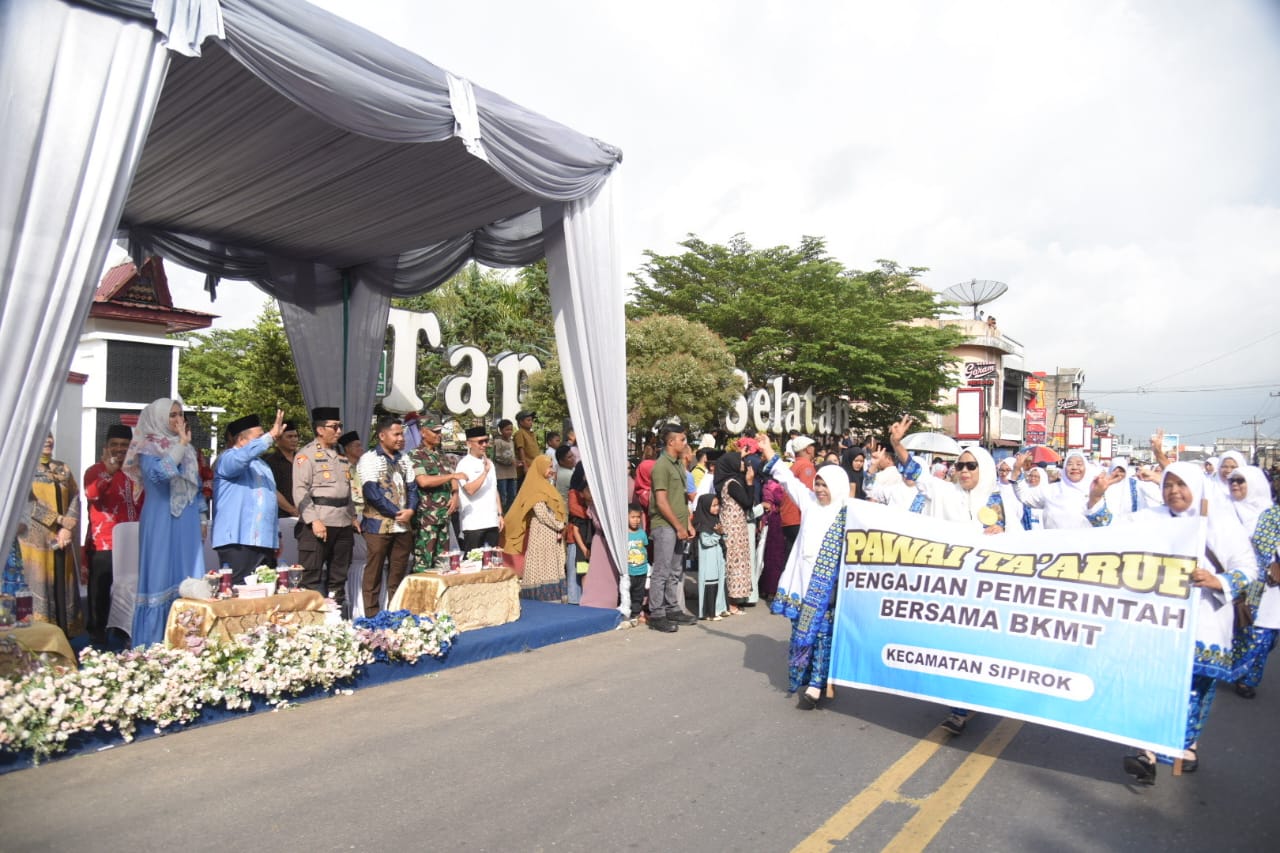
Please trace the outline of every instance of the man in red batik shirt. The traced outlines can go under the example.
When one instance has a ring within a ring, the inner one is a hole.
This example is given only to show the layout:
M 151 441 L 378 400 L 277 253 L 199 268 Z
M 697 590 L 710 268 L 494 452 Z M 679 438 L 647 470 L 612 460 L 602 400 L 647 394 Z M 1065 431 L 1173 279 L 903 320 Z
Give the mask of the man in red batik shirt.
M 101 460 L 84 472 L 83 489 L 89 512 L 88 541 L 87 550 L 89 554 L 87 625 L 91 640 L 98 645 L 105 645 L 107 622 L 111 602 L 113 531 L 117 523 L 138 521 L 144 496 L 122 470 L 122 465 L 132 437 L 132 430 L 127 426 L 115 424 L 109 426 Z

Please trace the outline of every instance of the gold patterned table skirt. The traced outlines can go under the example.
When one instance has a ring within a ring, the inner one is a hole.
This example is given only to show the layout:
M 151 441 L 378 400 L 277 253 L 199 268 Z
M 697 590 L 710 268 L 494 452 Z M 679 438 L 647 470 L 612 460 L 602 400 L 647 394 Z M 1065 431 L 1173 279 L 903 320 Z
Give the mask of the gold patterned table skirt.
M 181 598 L 174 602 L 168 615 L 165 634 L 167 646 L 174 648 L 184 648 L 189 628 L 199 635 L 221 643 L 270 622 L 284 622 L 301 626 L 324 623 L 325 617 L 325 598 L 313 590 L 303 590 L 284 594 L 252 599 L 205 600 Z
M 425 572 L 406 575 L 388 607 L 392 610 L 406 609 L 416 615 L 440 613 L 451 616 L 457 628 L 462 631 L 505 624 L 520 619 L 520 580 L 511 569 L 502 568 L 470 573 L 443 574 L 435 572 Z
M 78 659 L 63 631 L 55 625 L 41 622 L 34 622 L 28 627 L 15 627 L 11 629 L 0 629 L 0 641 L 13 640 L 24 651 L 33 655 L 44 655 L 56 666 L 62 666 L 72 669 L 78 669 Z M 0 650 L 0 677 L 16 677 L 21 674 L 20 662 Z

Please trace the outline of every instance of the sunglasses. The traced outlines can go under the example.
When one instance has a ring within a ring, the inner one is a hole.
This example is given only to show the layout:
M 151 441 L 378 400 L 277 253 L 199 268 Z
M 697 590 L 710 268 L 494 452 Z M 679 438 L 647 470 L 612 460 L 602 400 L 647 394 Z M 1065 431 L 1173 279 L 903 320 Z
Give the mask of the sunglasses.
M 485 438 L 483 439 L 474 439 L 478 445 L 485 445 L 489 444 L 489 439 Z
M 343 425 L 340 421 L 337 423 L 331 423 L 323 424 L 322 427 L 327 429 L 336 430 L 340 430 Z
M 957 461 L 954 467 L 958 470 L 976 471 L 980 465 L 975 461 Z
M 1242 485 L 1246 483 L 1246 479 L 1242 476 L 1232 476 L 1228 478 L 1228 483 L 1234 485 Z

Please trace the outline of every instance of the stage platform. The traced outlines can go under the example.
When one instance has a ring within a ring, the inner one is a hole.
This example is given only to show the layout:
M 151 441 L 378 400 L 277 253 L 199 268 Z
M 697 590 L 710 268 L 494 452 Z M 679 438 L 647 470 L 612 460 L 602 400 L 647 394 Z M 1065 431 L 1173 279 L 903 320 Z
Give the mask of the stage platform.
M 361 669 L 352 681 L 337 685 L 334 689 L 359 689 L 430 674 L 471 663 L 546 646 L 612 630 L 621 622 L 621 614 L 615 609 L 604 609 L 521 600 L 521 619 L 504 625 L 459 633 L 444 659 L 422 658 L 416 664 L 375 662 Z M 173 725 L 157 736 L 152 724 L 140 724 L 134 740 L 174 735 L 186 729 L 237 718 L 254 713 L 271 710 L 273 706 L 258 701 L 252 709 L 231 711 L 223 708 L 206 708 L 196 720 L 186 725 Z M 95 732 L 72 736 L 67 750 L 46 760 L 53 761 L 84 753 L 128 745 L 114 732 Z M 31 767 L 31 758 L 28 753 L 0 752 L 0 774 Z M 331 697 L 333 690 L 314 689 L 288 699 L 291 704 Z M 87 637 L 78 637 L 73 643 L 78 652 L 86 643 Z

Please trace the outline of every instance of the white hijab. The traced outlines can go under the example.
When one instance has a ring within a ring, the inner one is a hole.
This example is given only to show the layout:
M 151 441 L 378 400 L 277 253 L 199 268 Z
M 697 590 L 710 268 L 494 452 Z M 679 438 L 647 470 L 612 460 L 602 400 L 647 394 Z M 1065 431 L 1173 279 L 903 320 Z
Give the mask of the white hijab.
M 989 452 L 979 447 L 968 447 L 961 455 L 970 454 L 978 464 L 978 480 L 973 489 L 966 491 L 960 484 L 943 481 L 931 485 L 929 493 L 930 501 L 925 512 L 933 517 L 962 522 L 979 521 L 979 514 L 987 505 L 993 493 L 998 493 L 998 479 L 995 463 Z
M 1215 474 L 1208 479 L 1210 484 L 1207 492 L 1207 496 L 1211 502 L 1219 505 L 1219 509 L 1225 510 L 1231 507 L 1231 500 L 1228 483 L 1223 479 L 1222 462 L 1228 459 L 1232 460 L 1237 464 L 1234 470 L 1238 471 L 1247 466 L 1247 462 L 1242 454 L 1237 451 L 1227 451 L 1222 454 L 1215 467 Z
M 1236 464 L 1236 470 L 1247 466 L 1248 464 L 1243 454 L 1237 451 L 1231 450 L 1223 453 L 1215 466 L 1215 473 L 1219 482 L 1225 485 L 1225 481 L 1223 479 L 1222 462 L 1228 459 L 1233 460 Z
M 1021 529 L 1024 512 L 1024 505 L 1017 495 L 1012 482 L 1014 456 L 1001 461 L 1000 465 L 1007 465 L 1010 473 L 1010 481 L 1003 483 L 999 483 L 998 487 L 1004 507 L 1006 522 L 1006 529 Z M 999 467 L 997 465 L 997 476 Z
M 816 477 L 821 479 L 830 491 L 831 498 L 826 507 L 820 504 L 811 490 L 803 500 L 796 501 L 801 512 L 801 522 L 795 545 L 791 550 L 783 573 L 779 581 L 779 595 L 793 601 L 803 598 L 807 591 L 812 572 L 824 538 L 835 521 L 841 508 L 852 499 L 848 498 L 849 483 L 847 474 L 840 465 L 826 464 L 817 470 Z
M 1043 525 L 1045 529 L 1086 529 L 1091 525 L 1085 515 L 1089 502 L 1090 483 L 1100 474 L 1100 468 L 1089 463 L 1082 451 L 1072 450 L 1062 459 L 1061 476 L 1057 482 L 1043 486 L 1042 493 L 1044 499 L 1043 514 Z M 1067 462 L 1073 457 L 1078 457 L 1084 464 L 1084 472 L 1079 481 L 1072 481 L 1068 475 Z
M 1220 511 L 1215 505 L 1211 504 L 1207 516 L 1207 546 L 1213 550 L 1225 568 L 1244 571 L 1251 579 L 1256 571 L 1256 566 L 1252 546 L 1244 529 L 1234 513 Z M 1166 468 L 1162 480 L 1162 494 L 1164 483 L 1171 474 L 1182 480 L 1192 491 L 1191 507 L 1182 512 L 1175 512 L 1166 505 L 1148 508 L 1137 514 L 1151 513 L 1159 517 L 1175 516 L 1180 517 L 1200 517 L 1202 504 L 1206 495 L 1206 482 L 1199 463 L 1175 462 Z
M 1257 574 L 1256 559 L 1249 538 L 1233 513 L 1223 511 L 1219 505 L 1210 505 L 1206 528 L 1206 552 L 1211 550 L 1225 570 L 1240 572 L 1251 580 Z M 1197 642 L 1206 646 L 1231 647 L 1234 621 L 1234 608 L 1230 606 L 1229 592 L 1201 588 L 1196 633 Z M 1136 519 L 1148 516 L 1165 517 L 1172 515 L 1183 517 L 1200 517 L 1207 482 L 1199 463 L 1177 462 L 1165 468 L 1163 483 L 1171 474 L 1183 481 L 1192 493 L 1191 506 L 1185 511 L 1176 513 L 1166 505 L 1149 508 L 1129 516 Z M 1211 571 L 1217 570 L 1205 556 L 1200 565 Z M 1231 589 L 1224 581 L 1224 590 Z
M 148 405 L 140 414 L 123 466 L 124 470 L 140 493 L 145 490 L 145 481 L 142 474 L 139 456 L 168 457 L 179 469 L 179 475 L 170 479 L 170 512 L 173 517 L 179 517 L 200 489 L 199 472 L 194 448 L 189 445 L 182 446 L 178 435 L 169 429 L 169 416 L 173 405 L 183 406 L 181 399 L 160 398 Z
M 1246 533 L 1251 536 L 1256 530 L 1259 516 L 1272 505 L 1270 484 L 1265 473 L 1260 467 L 1245 465 L 1237 468 L 1233 473 L 1242 475 L 1246 479 L 1247 493 L 1243 500 L 1232 499 L 1232 506 Z
M 822 539 L 831 526 L 849 493 L 849 479 L 845 470 L 839 464 L 825 464 L 817 470 L 816 478 L 820 478 L 829 489 L 831 497 L 830 501 L 825 507 L 815 500 L 806 506 L 801 506 L 802 520 L 802 529 L 810 531 L 817 536 L 817 543 L 814 548 L 814 557 Z

